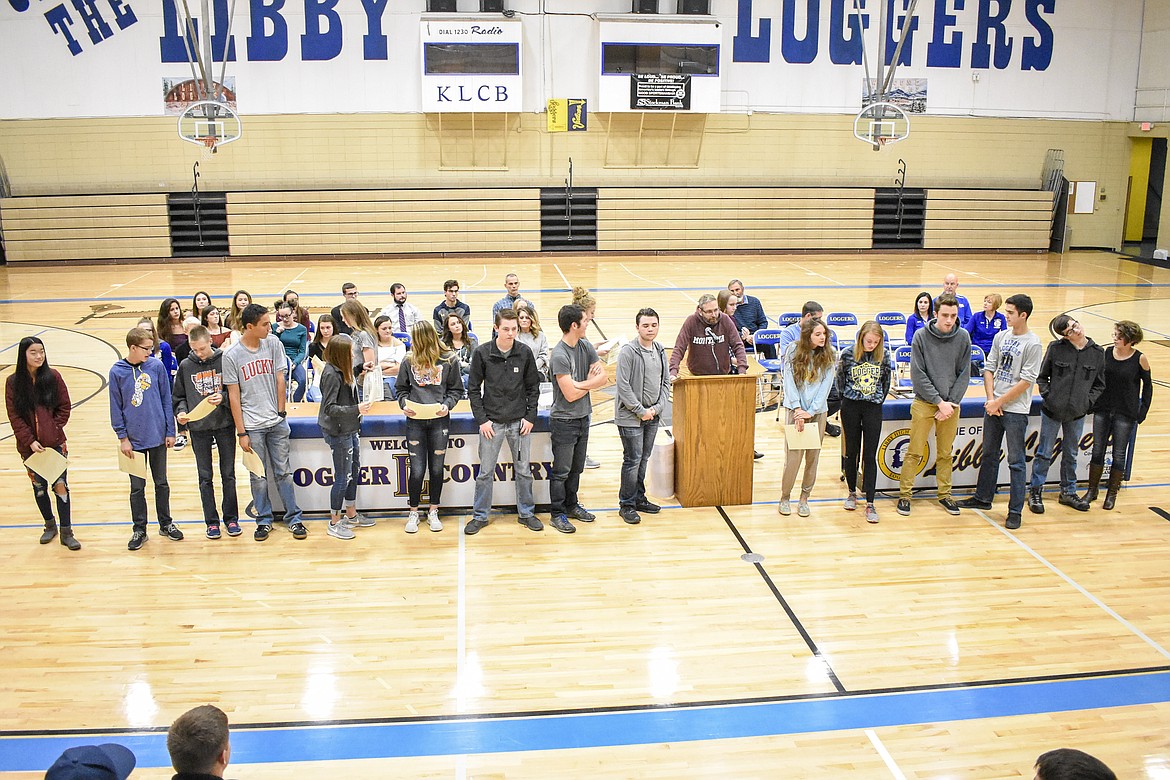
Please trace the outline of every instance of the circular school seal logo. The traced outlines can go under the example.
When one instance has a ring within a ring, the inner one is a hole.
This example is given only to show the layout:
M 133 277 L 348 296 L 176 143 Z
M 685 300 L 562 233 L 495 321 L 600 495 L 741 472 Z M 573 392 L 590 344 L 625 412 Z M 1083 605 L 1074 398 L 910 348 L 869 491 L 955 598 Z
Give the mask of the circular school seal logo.
M 879 468 L 885 476 L 894 481 L 899 481 L 905 460 L 905 456 L 909 448 L 910 436 L 910 428 L 901 428 L 889 433 L 879 446 L 877 457 Z M 928 439 L 926 456 L 919 465 L 919 473 L 924 468 L 926 464 L 932 462 L 930 450 L 931 444 Z

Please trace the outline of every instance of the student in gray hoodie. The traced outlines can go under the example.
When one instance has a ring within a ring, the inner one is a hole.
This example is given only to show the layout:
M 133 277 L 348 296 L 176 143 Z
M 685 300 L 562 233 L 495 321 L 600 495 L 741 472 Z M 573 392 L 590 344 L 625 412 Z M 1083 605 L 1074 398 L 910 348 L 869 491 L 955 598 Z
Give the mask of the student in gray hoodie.
M 179 424 L 188 427 L 196 462 L 200 495 L 206 528 L 206 536 L 210 539 L 221 539 L 220 520 L 213 483 L 212 450 L 213 442 L 218 452 L 222 494 L 222 520 L 229 536 L 235 537 L 241 534 L 234 467 L 235 463 L 236 443 L 230 409 L 222 390 L 222 352 L 211 345 L 210 333 L 202 325 L 192 328 L 188 335 L 189 354 L 178 366 L 172 396 L 174 413 Z M 205 399 L 217 408 L 208 415 L 198 420 L 189 420 L 189 413 Z
M 653 308 L 643 308 L 636 315 L 638 340 L 625 345 L 619 355 L 615 378 L 617 395 L 614 418 L 623 446 L 623 460 L 619 493 L 619 514 L 627 524 L 638 524 L 641 519 L 640 512 L 656 515 L 661 509 L 646 498 L 644 481 L 649 458 L 652 452 L 661 416 L 669 404 L 670 377 L 663 347 L 655 341 L 659 328 L 659 316 Z
M 912 345 L 911 374 L 915 398 L 911 407 L 910 441 L 903 459 L 897 512 L 902 515 L 910 515 L 910 499 L 914 481 L 924 467 L 927 439 L 933 427 L 936 437 L 935 471 L 938 501 L 949 514 L 958 515 L 960 511 L 951 496 L 952 456 L 951 449 L 956 434 L 961 402 L 968 388 L 970 375 L 970 333 L 958 326 L 959 304 L 953 295 L 944 292 L 937 301 L 936 317 L 914 335 Z

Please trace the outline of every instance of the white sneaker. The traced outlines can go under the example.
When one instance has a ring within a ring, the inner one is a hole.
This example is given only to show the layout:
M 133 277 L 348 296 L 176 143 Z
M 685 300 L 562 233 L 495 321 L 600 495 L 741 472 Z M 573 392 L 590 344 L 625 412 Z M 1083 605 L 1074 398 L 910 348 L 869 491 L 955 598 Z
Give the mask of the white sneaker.
M 790 503 L 789 499 L 782 499 L 779 501 L 778 510 L 779 514 L 787 516 L 791 514 L 791 510 Z
M 408 520 L 405 526 L 405 532 L 409 534 L 417 533 L 419 526 L 420 517 L 417 509 L 411 509 L 409 513 Z
M 187 438 L 184 434 L 179 434 L 175 439 L 173 446 L 173 450 L 177 452 L 185 448 L 188 443 Z
M 802 499 L 798 503 L 798 507 L 797 512 L 798 516 L 803 517 L 809 517 L 811 513 L 809 505 L 807 501 Z
M 437 508 L 431 508 L 428 513 L 428 521 L 429 527 L 432 532 L 438 532 L 443 529 L 443 525 L 439 518 Z
M 355 538 L 356 534 L 342 520 L 334 524 L 331 520 L 327 525 L 327 534 L 332 537 L 344 540 L 351 540 Z

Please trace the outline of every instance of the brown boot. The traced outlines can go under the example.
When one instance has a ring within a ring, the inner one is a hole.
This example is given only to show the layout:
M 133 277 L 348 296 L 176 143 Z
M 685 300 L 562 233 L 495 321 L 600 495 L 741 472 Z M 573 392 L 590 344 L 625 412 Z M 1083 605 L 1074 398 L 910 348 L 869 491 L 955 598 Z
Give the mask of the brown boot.
M 1088 491 L 1084 499 L 1090 503 L 1096 500 L 1099 494 L 1099 486 L 1103 470 L 1103 464 L 1090 464 L 1089 468 L 1088 485 Z
M 1122 481 L 1123 475 L 1119 470 L 1111 469 L 1111 471 L 1108 483 L 1106 496 L 1101 507 L 1106 510 L 1112 510 L 1115 505 L 1118 492 Z
M 40 544 L 47 544 L 53 540 L 58 534 L 56 520 L 54 519 L 44 521 L 44 531 L 40 538 Z

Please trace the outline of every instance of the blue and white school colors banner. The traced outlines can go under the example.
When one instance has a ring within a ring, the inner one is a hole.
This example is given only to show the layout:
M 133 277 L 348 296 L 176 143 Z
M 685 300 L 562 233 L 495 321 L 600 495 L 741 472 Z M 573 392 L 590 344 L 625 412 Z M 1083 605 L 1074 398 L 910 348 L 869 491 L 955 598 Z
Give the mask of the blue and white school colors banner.
M 404 417 L 367 417 L 362 424 L 358 505 L 363 510 L 407 509 L 408 505 L 408 486 L 409 462 Z M 322 438 L 315 418 L 291 418 L 290 459 L 298 504 L 304 511 L 327 512 L 330 508 L 330 490 L 333 483 L 333 464 L 331 451 Z M 479 431 L 469 413 L 452 414 L 444 471 L 445 475 L 442 502 L 443 507 L 472 507 L 474 499 L 475 479 L 479 472 Z M 542 412 L 530 437 L 530 466 L 535 504 L 549 504 L 549 481 L 552 469 L 552 451 L 547 412 Z M 494 505 L 514 505 L 516 501 L 515 473 L 509 446 L 505 441 L 500 452 L 493 494 Z M 278 511 L 283 506 L 270 482 L 270 495 Z M 426 482 L 422 499 L 427 503 Z
M 897 491 L 909 441 L 911 399 L 887 400 L 884 406 L 881 436 L 877 453 L 879 471 L 876 486 L 879 491 Z M 982 459 L 983 421 L 983 398 L 972 398 L 962 401 L 959 423 L 952 450 L 952 486 L 959 488 L 975 488 Z M 1033 400 L 1025 441 L 1027 473 L 1030 480 L 1040 429 L 1041 399 L 1037 396 Z M 1091 415 L 1086 418 L 1083 433 L 1077 445 L 1077 480 L 1087 479 L 1093 440 Z M 934 434 L 928 438 L 928 451 L 924 467 L 913 482 L 915 489 L 934 489 L 936 485 L 934 463 L 937 452 Z M 1002 446 L 998 483 L 1003 486 L 1011 483 L 1007 462 L 1006 437 Z M 1060 482 L 1060 441 L 1058 437 L 1056 457 L 1048 472 L 1048 484 L 1055 485 Z
M 197 19 L 199 29 L 210 25 L 212 56 L 218 61 L 227 56 L 227 75 L 234 78 L 241 115 L 435 111 L 543 111 L 550 97 L 584 97 L 593 105 L 612 102 L 599 55 L 611 31 L 627 43 L 718 45 L 718 73 L 693 77 L 693 110 L 831 113 L 858 111 L 863 77 L 860 36 L 865 29 L 869 58 L 875 57 L 879 0 L 844 0 L 713 0 L 711 22 L 691 27 L 697 40 L 679 40 L 672 13 L 633 16 L 629 0 L 509 0 L 514 17 L 495 14 L 426 15 L 423 0 L 210 0 L 211 19 Z M 919 0 L 900 59 L 899 78 L 927 80 L 927 114 L 1132 120 L 1141 36 L 1143 0 Z M 0 119 L 164 116 L 164 81 L 190 79 L 181 3 L 174 0 L 0 0 Z M 505 72 L 471 58 L 464 67 L 457 56 L 444 61 L 441 73 L 424 73 L 425 43 L 489 42 Z M 910 0 L 887 0 L 890 39 Z M 662 11 L 674 11 L 674 0 L 659 0 Z M 200 2 L 187 3 L 197 15 Z M 228 29 L 231 5 L 237 12 Z M 625 14 L 630 24 L 612 19 Z

